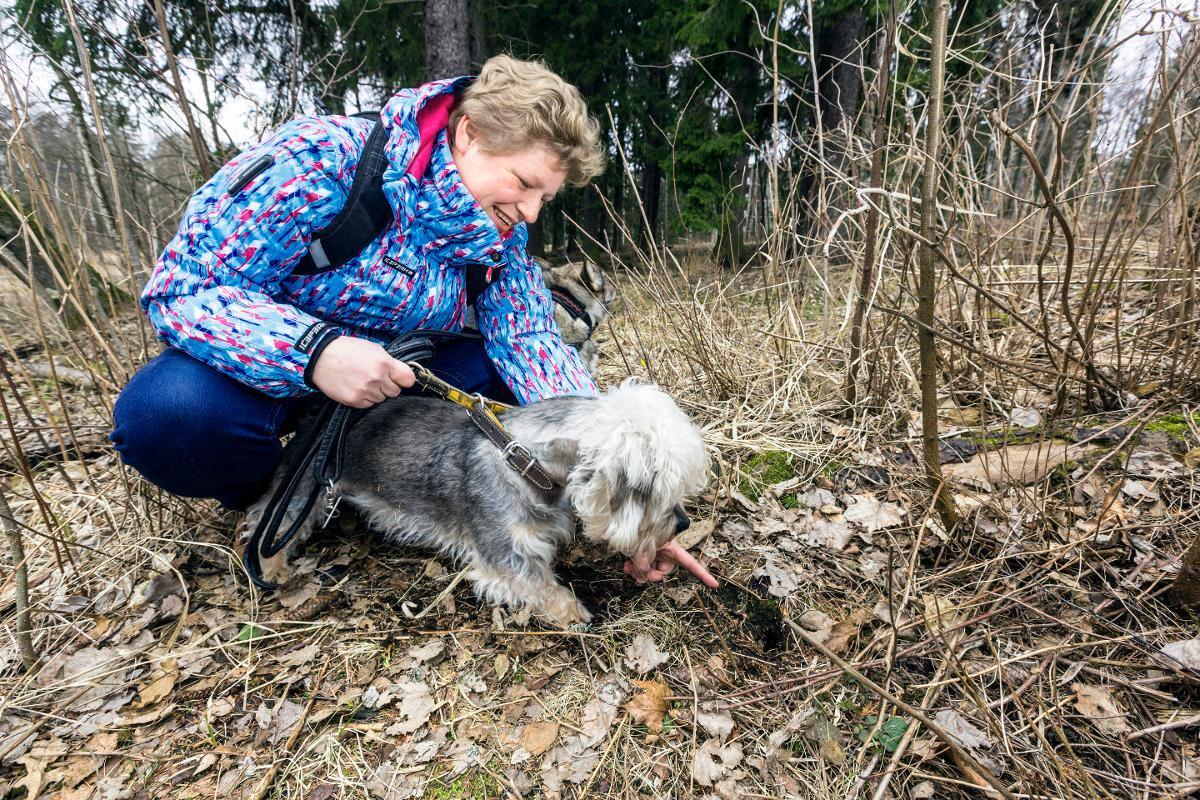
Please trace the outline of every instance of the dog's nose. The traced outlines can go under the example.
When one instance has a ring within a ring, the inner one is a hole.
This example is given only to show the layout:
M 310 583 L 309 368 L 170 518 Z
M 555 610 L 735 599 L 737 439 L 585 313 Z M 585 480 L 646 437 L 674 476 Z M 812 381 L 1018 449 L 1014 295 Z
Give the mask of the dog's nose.
M 690 526 L 690 519 L 681 506 L 677 505 L 674 509 L 675 522 L 676 522 L 675 532 L 677 535 L 687 530 Z

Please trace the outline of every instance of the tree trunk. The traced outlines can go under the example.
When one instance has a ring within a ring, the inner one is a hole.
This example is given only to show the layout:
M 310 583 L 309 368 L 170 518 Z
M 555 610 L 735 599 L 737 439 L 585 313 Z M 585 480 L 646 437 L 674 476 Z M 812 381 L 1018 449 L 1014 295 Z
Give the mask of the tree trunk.
M 865 250 L 861 267 L 858 293 L 855 301 L 846 374 L 846 404 L 852 411 L 858 400 L 858 378 L 868 319 L 866 312 L 873 285 L 878 256 L 880 211 L 879 204 L 883 201 L 875 200 L 867 211 L 865 231 Z M 886 26 L 882 33 L 883 39 L 878 47 L 876 66 L 876 91 L 874 101 L 872 154 L 869 182 L 870 187 L 876 189 L 882 187 L 888 122 L 890 114 L 891 86 L 890 74 L 893 38 L 897 15 L 896 0 L 892 0 Z
M 818 108 L 826 140 L 826 154 L 832 168 L 839 170 L 843 167 L 851 129 L 859 108 L 861 91 L 862 48 L 860 42 L 866 17 L 860 7 L 851 6 L 830 19 L 822 21 L 816 35 L 818 82 Z M 840 205 L 840 198 L 835 198 L 835 203 Z
M 940 168 L 939 158 L 942 130 L 942 107 L 944 87 L 948 8 L 950 0 L 934 0 L 931 61 L 920 232 L 922 238 L 918 250 L 919 266 L 917 332 L 919 348 L 923 454 L 925 470 L 935 505 L 946 531 L 950 532 L 957 522 L 955 504 L 940 469 L 937 410 L 938 366 L 934 334 L 936 271 L 933 247 L 939 238 L 935 230 L 936 208 Z
M 470 62 L 473 70 L 477 70 L 489 57 L 489 50 L 487 42 L 488 30 L 484 0 L 468 0 L 469 4 L 470 48 Z
M 425 76 L 427 81 L 431 81 L 468 74 L 470 70 L 470 51 L 468 31 L 468 15 L 467 0 L 426 0 L 424 5 L 425 65 Z
M 81 98 L 75 87 L 75 79 L 64 71 L 52 58 L 46 61 L 52 67 L 59 79 L 59 86 L 66 92 L 72 113 L 73 126 L 80 148 L 89 187 L 101 207 L 100 214 L 93 213 L 93 218 L 97 223 L 98 232 L 108 238 L 115 238 L 115 227 L 116 213 L 110 198 L 99 178 L 100 169 L 96 152 L 96 145 L 91 131 L 85 119 L 85 112 Z

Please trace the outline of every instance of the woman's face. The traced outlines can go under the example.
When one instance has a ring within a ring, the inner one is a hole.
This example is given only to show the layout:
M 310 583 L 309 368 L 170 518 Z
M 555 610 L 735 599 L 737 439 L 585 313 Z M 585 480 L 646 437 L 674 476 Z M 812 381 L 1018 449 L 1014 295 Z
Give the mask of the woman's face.
M 560 166 L 557 156 L 543 145 L 532 145 L 512 153 L 500 154 L 487 151 L 467 117 L 462 117 L 456 130 L 452 154 L 464 185 L 504 236 L 517 224 L 535 222 L 543 205 L 553 199 L 565 181 L 566 173 Z

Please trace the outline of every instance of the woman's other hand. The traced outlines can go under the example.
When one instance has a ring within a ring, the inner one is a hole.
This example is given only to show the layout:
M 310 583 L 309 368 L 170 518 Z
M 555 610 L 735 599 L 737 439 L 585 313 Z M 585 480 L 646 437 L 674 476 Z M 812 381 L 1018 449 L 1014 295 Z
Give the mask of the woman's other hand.
M 399 395 L 402 389 L 413 386 L 415 379 L 413 371 L 407 364 L 390 356 L 382 346 L 368 340 L 340 335 L 323 348 L 312 371 L 312 383 L 324 394 L 338 403 L 356 408 L 366 408 Z
M 714 589 L 719 588 L 718 582 L 707 569 L 703 566 L 674 539 L 661 546 L 652 558 L 649 553 L 640 553 L 633 559 L 626 561 L 624 565 L 624 572 L 634 578 L 638 584 L 661 581 L 679 565 L 683 567 L 708 587 Z

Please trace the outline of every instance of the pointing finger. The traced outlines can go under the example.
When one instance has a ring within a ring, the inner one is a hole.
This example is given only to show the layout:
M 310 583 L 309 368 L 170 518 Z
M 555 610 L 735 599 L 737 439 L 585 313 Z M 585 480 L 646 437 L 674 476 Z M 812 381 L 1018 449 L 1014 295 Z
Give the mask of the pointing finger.
M 659 554 L 672 559 L 699 579 L 705 585 L 713 589 L 719 588 L 719 584 L 709 571 L 702 565 L 688 552 L 679 545 L 677 541 L 672 540 L 659 549 Z

